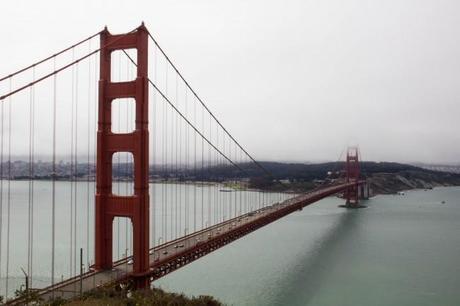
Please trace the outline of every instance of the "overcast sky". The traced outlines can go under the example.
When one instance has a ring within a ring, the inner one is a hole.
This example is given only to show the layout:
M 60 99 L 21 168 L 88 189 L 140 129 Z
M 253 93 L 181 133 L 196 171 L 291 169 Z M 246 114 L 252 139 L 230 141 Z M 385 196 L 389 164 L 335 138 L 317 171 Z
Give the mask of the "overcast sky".
M 144 21 L 151 32 L 219 119 L 258 160 L 307 161 L 336 160 L 345 146 L 358 144 L 365 160 L 412 162 L 416 161 L 437 163 L 460 162 L 459 100 L 460 94 L 460 2 L 456 0 L 354 0 L 214 1 L 115 1 L 16 1 L 0 1 L 1 28 L 0 77 L 77 41 L 107 25 L 112 33 L 129 31 Z

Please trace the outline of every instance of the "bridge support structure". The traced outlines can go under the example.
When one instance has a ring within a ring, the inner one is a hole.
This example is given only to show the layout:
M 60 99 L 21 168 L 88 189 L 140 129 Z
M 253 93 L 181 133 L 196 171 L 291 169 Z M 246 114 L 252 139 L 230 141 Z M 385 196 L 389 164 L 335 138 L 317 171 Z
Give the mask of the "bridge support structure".
M 131 220 L 133 229 L 133 277 L 136 288 L 144 288 L 150 285 L 148 276 L 149 268 L 149 198 L 148 171 L 149 167 L 148 158 L 148 141 L 149 137 L 148 126 L 148 33 L 143 23 L 136 31 L 121 35 L 112 35 L 106 28 L 100 35 L 100 69 L 98 113 L 97 150 L 95 229 L 95 270 L 111 269 L 113 265 L 112 249 L 113 243 L 113 221 L 115 217 L 126 217 Z M 113 155 L 118 152 L 128 152 L 133 155 L 134 163 L 134 195 L 126 196 L 112 194 L 112 165 Z M 123 82 L 111 82 L 111 55 L 114 50 L 137 49 L 137 72 L 135 80 Z M 111 120 L 112 116 L 112 101 L 121 98 L 135 98 L 135 130 L 130 133 L 113 133 Z
M 363 184 L 359 185 L 358 192 L 358 196 L 360 200 L 368 200 L 372 195 L 372 190 L 371 190 L 369 181 L 367 181 Z
M 347 188 L 344 193 L 344 197 L 346 201 L 345 207 L 350 208 L 359 208 L 364 207 L 359 204 L 360 196 L 360 189 L 361 185 L 359 183 L 360 177 L 359 154 L 359 149 L 356 147 L 351 147 L 347 149 L 345 172 L 346 174 L 346 183 L 354 183 L 351 187 Z

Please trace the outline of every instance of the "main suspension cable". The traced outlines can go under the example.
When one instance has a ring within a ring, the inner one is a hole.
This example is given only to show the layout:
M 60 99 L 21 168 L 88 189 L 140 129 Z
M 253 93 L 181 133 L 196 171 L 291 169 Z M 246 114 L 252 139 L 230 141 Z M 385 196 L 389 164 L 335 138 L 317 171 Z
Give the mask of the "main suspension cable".
M 10 92 L 4 95 L 0 96 L 0 102 L 8 97 L 24 90 L 32 86 L 45 80 L 54 75 L 59 73 L 68 68 L 73 66 L 78 63 L 95 54 L 115 43 L 124 38 L 125 36 L 134 32 L 138 29 L 136 28 L 131 31 L 121 35 L 115 39 L 110 42 L 91 52 L 87 54 L 56 70 L 37 79 L 30 83 L 18 88 L 14 90 L 10 90 Z
M 197 99 L 200 103 L 210 115 L 225 132 L 235 143 L 259 168 L 269 176 L 273 176 L 271 172 L 269 171 L 253 158 L 228 131 L 220 122 L 203 101 L 196 92 L 186 80 L 178 69 L 170 59 L 150 32 L 147 32 L 149 36 L 160 51 L 182 80 L 189 89 Z
M 4 77 L 0 78 L 0 82 L 13 77 L 39 65 L 48 61 L 51 59 L 55 58 L 60 55 L 84 43 L 85 42 L 90 40 L 103 32 L 104 31 L 100 31 L 96 33 L 60 51 L 50 56 L 36 62 Z
M 154 88 L 171 107 L 186 121 L 189 126 L 193 128 L 198 135 L 218 152 L 229 162 L 234 166 L 239 169 L 239 170 L 244 171 L 240 166 L 235 163 L 232 159 L 227 156 L 219 149 L 201 132 L 193 125 L 190 121 L 170 100 L 158 87 L 157 85 L 153 83 L 149 78 L 148 81 Z M 124 50 L 122 50 L 124 53 L 137 68 L 137 64 L 128 53 Z

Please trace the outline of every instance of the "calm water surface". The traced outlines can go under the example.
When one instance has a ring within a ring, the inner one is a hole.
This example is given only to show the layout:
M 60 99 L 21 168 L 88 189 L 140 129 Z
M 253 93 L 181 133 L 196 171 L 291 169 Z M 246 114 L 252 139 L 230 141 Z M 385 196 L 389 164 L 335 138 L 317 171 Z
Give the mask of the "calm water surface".
M 33 186 L 27 181 L 0 181 L 0 210 L 0 295 L 11 297 L 16 289 L 25 284 L 21 267 L 29 274 L 31 288 L 43 288 L 51 283 L 52 249 L 52 181 L 34 181 Z M 156 184 L 150 184 L 150 247 L 154 246 L 212 225 L 260 207 L 265 204 L 272 204 L 293 196 L 292 194 L 264 193 L 241 190 L 229 192 L 219 192 L 229 188 L 221 185 L 211 184 Z M 85 269 L 94 262 L 94 182 L 56 182 L 55 189 L 55 242 L 54 277 L 56 281 L 78 275 L 80 270 L 80 248 L 83 249 L 82 263 Z M 113 247 L 113 259 L 116 260 L 132 254 L 132 223 L 126 218 L 115 218 L 113 225 L 114 242 Z M 122 196 L 134 191 L 132 184 L 128 182 L 114 183 L 113 192 Z
M 357 210 L 346 210 L 336 207 L 343 201 L 336 198 L 325 199 L 312 206 L 288 216 L 237 241 L 156 282 L 156 286 L 169 290 L 194 295 L 206 294 L 214 296 L 228 305 L 366 305 L 460 306 L 460 268 L 458 261 L 460 254 L 460 188 L 438 188 L 430 191 L 409 191 L 403 196 L 378 196 L 367 202 L 368 208 Z
M 460 188 L 439 188 L 429 191 L 411 191 L 402 196 L 379 196 L 367 201 L 368 209 L 346 210 L 337 206 L 344 201 L 337 198 L 328 198 L 273 223 L 155 282 L 155 285 L 170 291 L 183 292 L 189 295 L 212 295 L 228 305 L 364 305 L 427 305 L 460 306 L 460 269 L 457 261 L 460 256 Z M 283 199 L 277 194 L 262 194 L 255 192 L 219 192 L 220 186 L 202 186 L 166 184 L 151 184 L 151 190 L 154 200 L 151 207 L 154 212 L 151 227 L 153 244 L 191 231 L 196 224 L 197 229 L 243 211 L 252 210 L 264 200 L 272 203 Z M 56 280 L 77 273 L 79 247 L 84 248 L 84 267 L 92 262 L 94 229 L 93 196 L 87 197 L 85 191 L 94 192 L 94 184 L 77 183 L 77 218 L 78 230 L 74 236 L 74 249 L 71 248 L 70 187 L 69 182 L 58 182 L 56 192 Z M 34 183 L 33 271 L 33 287 L 41 287 L 50 283 L 51 250 L 51 181 Z M 9 267 L 9 295 L 24 282 L 20 266 L 27 270 L 28 230 L 28 182 L 14 181 L 11 185 L 11 233 Z M 114 225 L 115 244 L 113 250 L 115 259 L 131 252 L 131 230 L 127 220 L 115 220 Z M 3 296 L 6 289 L 6 194 L 3 193 L 0 253 L 0 289 Z M 114 187 L 122 192 L 130 186 L 123 184 Z M 182 218 L 174 225 L 177 209 Z M 196 197 L 197 215 L 192 213 Z M 219 203 L 211 207 L 206 203 Z

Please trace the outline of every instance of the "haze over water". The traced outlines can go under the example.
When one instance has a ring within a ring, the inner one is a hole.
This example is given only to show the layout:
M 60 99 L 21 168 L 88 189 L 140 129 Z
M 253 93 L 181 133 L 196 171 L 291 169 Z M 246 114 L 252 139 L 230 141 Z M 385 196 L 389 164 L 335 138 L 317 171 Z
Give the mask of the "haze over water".
M 457 306 L 460 302 L 460 269 L 458 262 L 460 251 L 460 202 L 460 187 L 450 187 L 424 191 L 408 191 L 405 196 L 384 195 L 375 197 L 367 202 L 368 208 L 357 210 L 346 210 L 336 207 L 344 201 L 337 198 L 327 198 L 299 212 L 294 213 L 239 240 L 156 282 L 156 285 L 168 290 L 194 295 L 206 294 L 211 295 L 230 305 L 313 305 L 317 306 L 336 305 L 381 305 L 430 306 L 434 305 Z

